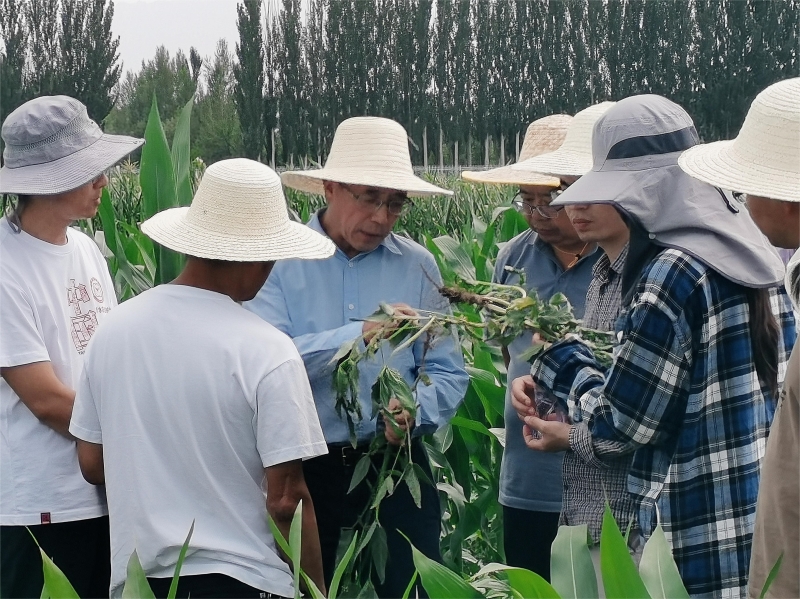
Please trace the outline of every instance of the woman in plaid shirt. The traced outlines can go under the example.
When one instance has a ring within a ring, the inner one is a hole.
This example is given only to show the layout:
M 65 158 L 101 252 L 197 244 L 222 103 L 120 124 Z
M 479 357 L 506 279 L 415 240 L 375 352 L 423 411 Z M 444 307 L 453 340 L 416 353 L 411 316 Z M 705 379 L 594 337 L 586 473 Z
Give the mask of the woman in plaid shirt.
M 676 165 L 680 152 L 698 143 L 692 120 L 681 107 L 661 97 L 649 95 L 623 99 L 596 123 L 593 136 L 594 169 L 563 194 L 556 204 L 612 203 L 626 216 L 631 229 L 630 252 L 623 271 L 624 312 L 619 324 L 613 365 L 605 372 L 586 345 L 575 339 L 555 344 L 534 363 L 531 377 L 566 403 L 573 418 L 584 421 L 592 435 L 592 444 L 576 447 L 572 425 L 536 419 L 525 392 L 532 378 L 517 379 L 511 388 L 517 407 L 526 424 L 542 433 L 541 439 L 527 438 L 530 447 L 551 452 L 571 448 L 587 461 L 602 462 L 608 451 L 634 453 L 627 486 L 638 508 L 638 522 L 647 538 L 660 520 L 687 590 L 694 596 L 745 597 L 760 468 L 778 389 L 796 333 L 790 303 L 780 285 L 784 269 L 780 258 L 756 227 L 744 206 L 717 188 L 689 177 Z

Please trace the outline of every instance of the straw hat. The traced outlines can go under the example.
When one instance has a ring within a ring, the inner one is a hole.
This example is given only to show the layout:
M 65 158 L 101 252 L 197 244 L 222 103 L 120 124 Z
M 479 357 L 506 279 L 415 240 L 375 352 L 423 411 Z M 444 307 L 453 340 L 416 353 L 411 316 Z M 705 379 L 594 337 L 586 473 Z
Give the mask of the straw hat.
M 793 304 L 795 311 L 800 310 L 800 250 L 798 250 L 789 261 L 786 266 L 786 273 L 784 283 L 788 294 Z
M 563 114 L 557 114 L 544 117 L 533 122 L 528 126 L 522 148 L 519 157 L 520 162 L 536 156 L 556 150 L 563 143 L 567 129 L 573 117 Z M 528 185 L 539 185 L 555 187 L 560 187 L 560 179 L 550 176 L 532 172 L 513 170 L 508 166 L 482 171 L 464 171 L 461 176 L 465 180 L 475 182 L 493 184 Z
M 557 176 L 582 176 L 592 169 L 592 130 L 595 123 L 614 103 L 610 102 L 603 102 L 587 108 L 577 113 L 570 123 L 563 143 L 557 150 L 531 158 L 513 165 L 510 168 L 517 172 L 521 171 L 542 173 Z
M 800 78 L 792 78 L 773 84 L 761 92 L 752 103 L 738 136 L 734 140 L 716 142 L 702 145 L 687 150 L 679 159 L 679 165 L 688 174 L 701 180 L 726 189 L 788 202 L 800 202 Z
M 289 258 L 318 259 L 330 257 L 335 250 L 334 244 L 326 237 L 301 224 L 290 221 L 280 179 L 274 171 L 267 166 L 251 160 L 238 158 L 220 161 L 208 167 L 199 185 L 190 207 L 168 209 L 153 216 L 141 225 L 142 231 L 159 244 L 181 253 L 202 258 L 230 261 L 262 262 Z
M 337 127 L 327 161 L 323 169 L 284 172 L 281 177 L 284 184 L 294 189 L 324 196 L 323 182 L 327 180 L 341 183 L 377 187 L 403 191 L 413 198 L 435 195 L 452 195 L 453 192 L 433 185 L 414 175 L 409 151 L 407 133 L 400 124 L 390 119 L 375 117 L 354 117 L 344 121 Z
M 2 126 L 2 136 L 5 146 L 3 153 L 4 164 L 0 172 L 0 193 L 35 195 L 54 195 L 67 192 L 84 185 L 143 144 L 144 140 L 126 136 L 104 134 L 97 124 L 89 118 L 86 107 L 79 101 L 67 96 L 42 96 L 26 102 L 8 115 Z
M 681 153 L 697 144 L 698 138 L 692 119 L 683 108 L 663 97 L 655 95 L 636 95 L 622 100 L 604 114 L 593 127 L 593 146 L 594 164 L 592 170 L 566 189 L 551 205 L 560 206 L 575 204 L 610 203 L 637 221 L 647 233 L 653 245 L 683 250 L 734 282 L 750 287 L 770 287 L 783 280 L 784 270 L 781 259 L 745 209 L 718 188 L 687 175 L 677 164 Z

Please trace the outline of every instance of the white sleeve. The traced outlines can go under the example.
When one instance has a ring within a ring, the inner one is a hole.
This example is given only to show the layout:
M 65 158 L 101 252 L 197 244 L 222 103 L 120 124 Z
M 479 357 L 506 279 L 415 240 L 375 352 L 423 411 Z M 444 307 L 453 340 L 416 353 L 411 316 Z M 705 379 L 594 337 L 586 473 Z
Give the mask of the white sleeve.
M 307 376 L 301 359 L 297 356 L 284 362 L 264 377 L 258 385 L 256 403 L 256 438 L 257 448 L 264 467 L 299 459 L 305 459 L 327 453 L 327 448 L 317 414 Z
M 0 367 L 12 367 L 39 362 L 50 361 L 50 357 L 38 327 L 33 308 L 26 294 L 15 281 L 9 280 L 8 276 L 3 276 L 0 282 Z
M 91 443 L 102 444 L 102 436 L 98 411 L 95 399 L 91 390 L 90 382 L 87 373 L 86 365 L 84 365 L 77 387 L 73 410 L 69 427 L 69 432 L 77 438 Z

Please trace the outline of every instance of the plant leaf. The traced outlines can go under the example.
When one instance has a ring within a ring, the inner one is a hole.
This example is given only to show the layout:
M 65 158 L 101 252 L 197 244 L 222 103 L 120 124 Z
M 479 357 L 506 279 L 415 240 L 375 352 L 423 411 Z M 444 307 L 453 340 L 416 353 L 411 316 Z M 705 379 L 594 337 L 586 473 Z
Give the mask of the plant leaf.
M 168 592 L 167 599 L 175 599 L 179 580 L 180 572 L 185 559 L 191 537 L 192 537 L 195 524 L 195 520 L 193 520 L 186 538 L 183 545 L 182 545 L 176 565 L 172 581 Z
M 355 551 L 358 539 L 358 534 L 355 533 L 347 549 L 336 567 L 329 589 L 329 599 L 335 599 L 337 596 L 340 583 L 343 576 L 352 558 Z
M 476 278 L 476 272 L 471 257 L 455 239 L 449 236 L 439 236 L 432 241 L 441 252 L 443 257 L 447 264 L 458 276 L 467 281 L 474 281 Z
M 301 595 L 300 587 L 301 565 L 302 533 L 302 515 L 303 503 L 300 499 L 295 511 L 290 528 L 290 534 L 289 545 L 291 552 L 290 554 L 293 567 L 295 599 L 300 599 Z
M 412 550 L 413 560 L 423 586 L 430 597 L 443 598 L 450 597 L 462 599 L 483 599 L 482 594 L 458 575 L 443 565 L 431 559 L 418 550 L 409 542 Z
M 354 470 L 347 493 L 350 493 L 357 485 L 363 481 L 369 470 L 371 463 L 371 458 L 368 454 L 361 457 Z
M 44 582 L 41 597 L 54 597 L 60 599 L 78 599 L 79 597 L 74 588 L 64 574 L 46 554 L 29 528 L 27 529 L 40 551 L 42 559 L 43 576 Z
M 406 466 L 403 477 L 408 487 L 413 500 L 417 508 L 421 510 L 421 494 L 420 483 L 414 468 L 414 463 L 409 462 Z
M 660 524 L 659 524 L 645 545 L 639 566 L 639 572 L 646 587 L 653 599 L 688 599 L 689 595 L 683 583 L 666 537 Z
M 128 560 L 126 580 L 122 592 L 123 599 L 156 599 L 152 591 L 138 557 L 135 548 Z
M 770 587 L 779 573 L 784 555 L 782 551 L 776 562 L 771 569 L 767 577 L 761 592 L 758 599 L 764 599 Z
M 600 557 L 603 583 L 605 594 L 608 599 L 634 599 L 651 598 L 638 572 L 628 549 L 627 545 L 611 512 L 608 502 L 606 502 L 601 532 Z
M 190 130 L 192 109 L 194 102 L 194 96 L 183 107 L 178 118 L 171 148 L 171 156 L 176 187 L 177 202 L 179 206 L 189 206 L 192 199 L 192 187 L 190 179 Z
M 567 599 L 598 598 L 598 591 L 596 574 L 587 543 L 588 533 L 587 524 L 577 526 L 560 526 L 552 545 L 551 554 L 551 582 L 562 598 Z

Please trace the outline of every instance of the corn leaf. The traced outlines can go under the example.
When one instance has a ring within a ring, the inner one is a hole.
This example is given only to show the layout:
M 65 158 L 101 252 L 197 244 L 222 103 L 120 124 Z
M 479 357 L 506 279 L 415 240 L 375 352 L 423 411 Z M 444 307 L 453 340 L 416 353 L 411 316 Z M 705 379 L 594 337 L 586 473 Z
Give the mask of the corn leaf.
M 600 554 L 602 577 L 605 595 L 609 599 L 651 599 L 647 589 L 638 572 L 631 556 L 626 542 L 612 514 L 609 505 L 606 503 L 601 533 Z
M 341 580 L 352 558 L 355 551 L 358 539 L 358 534 L 355 533 L 347 549 L 336 567 L 329 589 L 329 599 L 336 599 Z
M 560 526 L 552 545 L 551 554 L 551 582 L 562 598 L 567 599 L 598 598 L 597 580 L 589 549 L 587 545 L 588 528 L 585 524 L 577 526 Z
M 768 591 L 778 574 L 780 570 L 784 554 L 782 551 L 776 562 L 771 569 L 766 579 L 763 587 L 759 596 L 759 599 L 764 599 Z
M 193 520 L 184 543 L 181 548 L 170 587 L 168 592 L 167 599 L 175 599 L 179 580 L 180 572 L 186 556 L 190 540 L 193 534 L 195 523 L 195 521 Z
M 40 547 L 42 559 L 44 582 L 42 596 L 51 597 L 55 599 L 77 599 L 79 596 L 65 575 L 45 553 Z
M 645 545 L 639 567 L 639 572 L 645 585 L 653 599 L 688 599 L 689 595 L 683 583 L 676 565 L 668 542 L 662 528 L 659 524 Z
M 300 586 L 301 567 L 302 533 L 302 509 L 303 507 L 302 500 L 300 500 L 295 511 L 290 528 L 290 534 L 289 545 L 291 553 L 287 554 L 291 556 L 293 567 L 295 599 L 300 599 L 301 595 Z
M 443 565 L 431 559 L 418 550 L 410 542 L 414 563 L 422 584 L 430 597 L 444 598 L 449 597 L 463 599 L 483 599 L 481 593 L 458 575 Z
M 470 255 L 464 249 L 457 240 L 449 236 L 441 236 L 433 239 L 433 242 L 440 251 L 446 264 L 461 278 L 468 281 L 474 281 L 476 278 L 476 272 Z
M 499 572 L 504 573 L 509 583 L 509 588 L 514 592 L 514 596 L 529 599 L 561 599 L 561 597 L 556 589 L 538 574 L 525 569 L 515 567 L 497 563 L 490 563 L 480 569 L 480 571 L 473 578 L 473 580 L 484 578 L 487 575 Z
M 139 560 L 136 550 L 134 550 L 131 555 L 128 562 L 126 580 L 122 592 L 123 599 L 156 599 L 148 582 L 144 571 Z
M 190 132 L 191 116 L 194 99 L 193 96 L 182 109 L 178 118 L 172 144 L 171 155 L 176 187 L 177 203 L 181 206 L 189 206 L 191 202 L 193 193 L 190 178 Z

